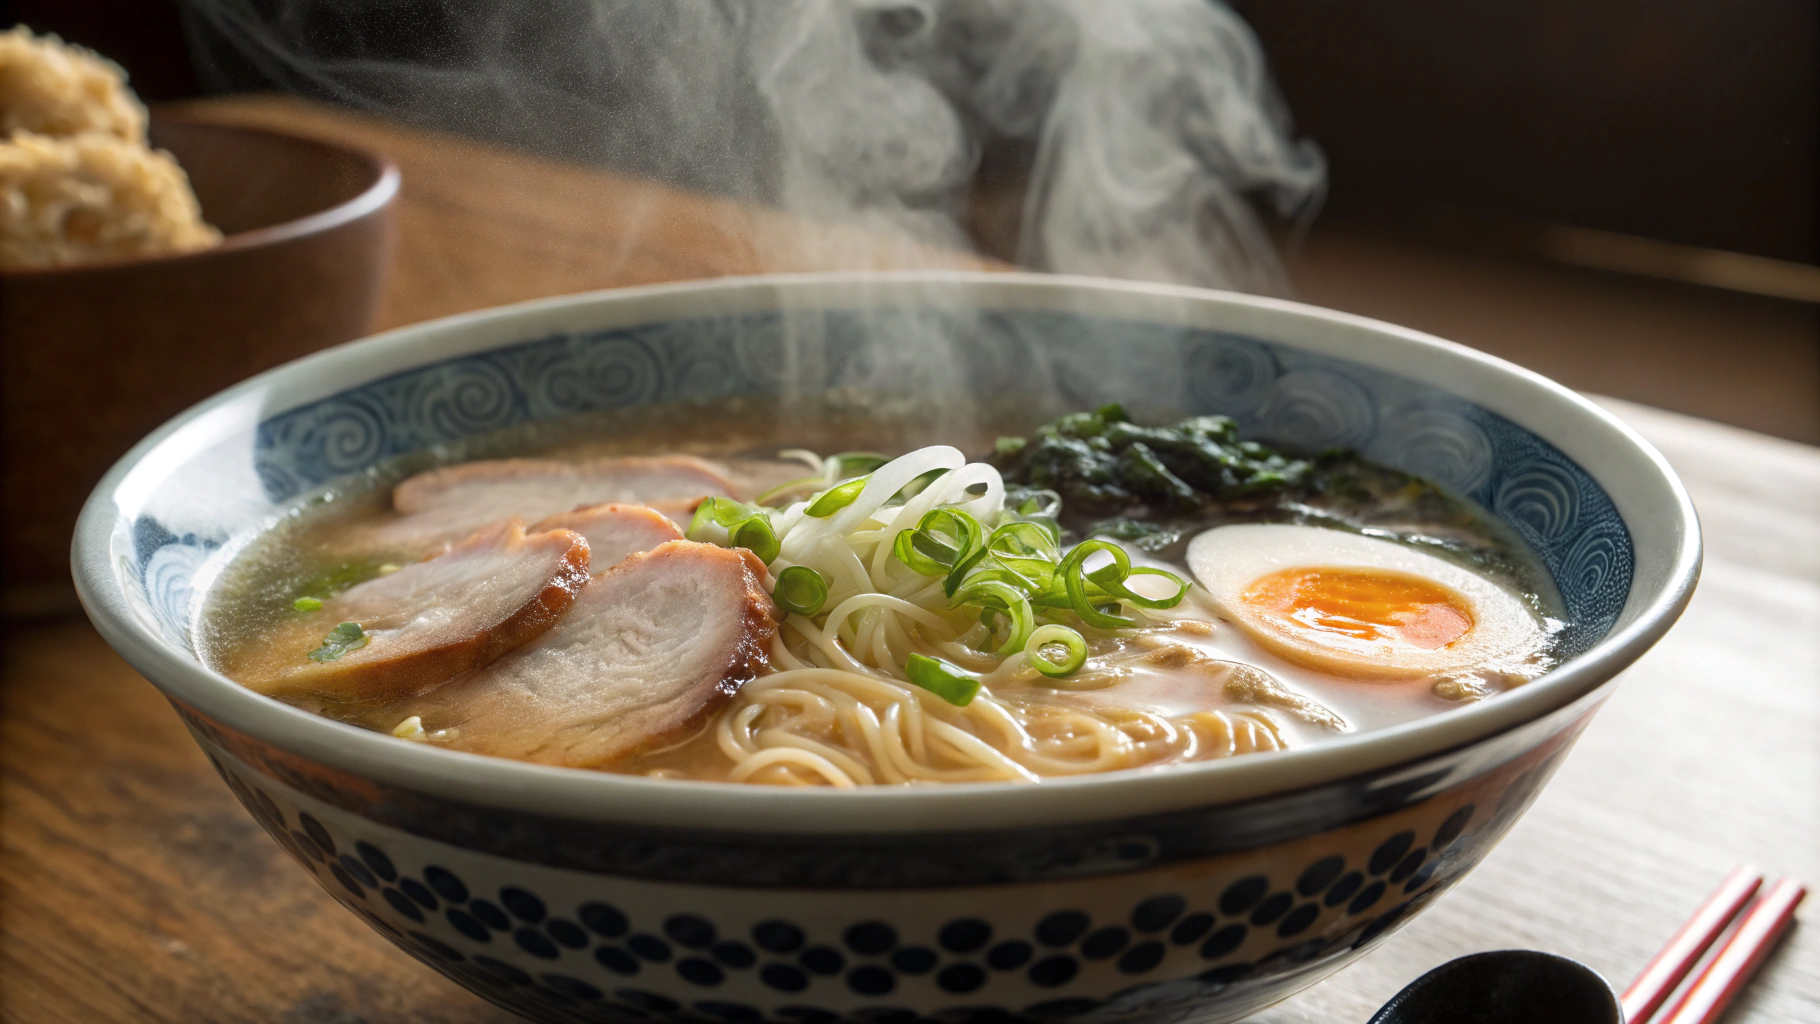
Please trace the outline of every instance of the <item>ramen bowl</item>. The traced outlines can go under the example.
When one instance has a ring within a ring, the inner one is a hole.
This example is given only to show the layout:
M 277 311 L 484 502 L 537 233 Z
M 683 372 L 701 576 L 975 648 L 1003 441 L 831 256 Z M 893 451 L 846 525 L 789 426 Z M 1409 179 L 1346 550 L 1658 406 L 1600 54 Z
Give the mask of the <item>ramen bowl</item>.
M 1627 667 L 1668 629 L 1690 597 L 1701 551 L 1689 498 L 1659 455 L 1611 416 L 1549 380 L 1467 349 L 1389 325 L 1286 302 L 1167 286 L 1036 275 L 919 274 L 734 279 L 565 297 L 418 325 L 314 355 L 253 378 L 180 416 L 137 446 L 99 485 L 80 519 L 72 561 L 82 600 L 105 638 L 165 694 L 240 801 L 307 873 L 392 943 L 488 999 L 538 1020 L 793 1022 L 1236 1020 L 1358 958 L 1458 882 L 1520 818 Z M 453 460 L 478 438 L 688 402 L 705 409 L 784 393 L 928 424 L 1011 398 L 1051 412 L 1122 400 L 1137 414 L 1225 413 L 1252 436 L 1300 450 L 1347 446 L 1470 497 L 1524 538 L 1552 577 L 1568 619 L 1559 667 L 1531 684 L 1443 714 L 1289 751 L 1023 785 L 988 783 L 833 792 L 649 779 L 469 756 L 354 728 L 263 697 L 206 668 L 193 647 L 203 594 L 246 540 L 312 494 L 401 456 Z

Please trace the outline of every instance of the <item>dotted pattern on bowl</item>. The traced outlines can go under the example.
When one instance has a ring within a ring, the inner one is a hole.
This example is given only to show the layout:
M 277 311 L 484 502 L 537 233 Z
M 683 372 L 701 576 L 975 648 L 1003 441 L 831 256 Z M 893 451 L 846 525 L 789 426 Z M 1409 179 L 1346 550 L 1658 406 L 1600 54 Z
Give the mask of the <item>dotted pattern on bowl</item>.
M 1283 874 L 1249 871 L 1208 887 L 1209 878 L 1159 872 L 1142 896 L 1110 906 L 1089 887 L 1081 901 L 1030 915 L 965 911 L 969 890 L 917 894 L 918 912 L 830 915 L 801 894 L 802 912 L 719 911 L 729 900 L 725 888 L 668 886 L 662 910 L 635 909 L 633 900 L 593 895 L 562 901 L 532 881 L 482 881 L 481 874 L 513 877 L 513 863 L 490 857 L 481 869 L 448 866 L 465 851 L 424 854 L 431 844 L 399 832 L 392 841 L 352 837 L 324 823 L 338 816 L 369 835 L 385 830 L 290 794 L 242 767 L 232 768 L 210 756 L 236 795 L 282 846 L 332 894 L 395 944 L 480 993 L 533 1019 L 817 1024 L 914 1022 L 928 1015 L 973 1020 L 1125 1020 L 1208 998 L 1234 986 L 1282 984 L 1299 969 L 1360 952 L 1469 870 L 1521 812 L 1552 768 L 1553 758 L 1510 767 L 1496 779 L 1374 821 L 1346 827 L 1302 844 L 1317 851 Z M 863 907 L 877 896 L 858 892 L 844 903 Z M 613 890 L 616 880 L 601 877 L 589 889 Z

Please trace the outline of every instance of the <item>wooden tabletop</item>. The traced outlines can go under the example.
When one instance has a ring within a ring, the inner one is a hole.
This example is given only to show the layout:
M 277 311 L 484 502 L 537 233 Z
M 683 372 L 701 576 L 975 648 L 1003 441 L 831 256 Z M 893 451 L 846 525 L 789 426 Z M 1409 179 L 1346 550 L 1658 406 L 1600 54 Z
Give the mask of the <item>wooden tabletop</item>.
M 1454 891 L 1359 963 L 1255 1019 L 1272 1024 L 1361 1022 L 1399 987 L 1430 967 L 1469 951 L 1513 947 L 1545 949 L 1586 961 L 1621 987 L 1729 868 L 1741 860 L 1820 882 L 1820 479 L 1820 450 L 1631 404 L 1610 406 L 1665 452 L 1692 491 L 1706 530 L 1707 570 L 1686 617 L 1631 673 L 1532 810 L 1494 853 Z M 85 621 L 64 620 L 11 627 L 0 682 L 0 1022 L 279 1021 L 295 1024 L 506 1021 L 512 1018 L 399 953 L 301 874 L 236 803 L 156 691 L 109 650 Z M 878 230 L 789 225 L 784 246 L 763 237 L 776 214 L 292 103 L 255 100 L 205 104 L 202 113 L 367 143 L 388 152 L 403 168 L 400 259 L 385 320 L 392 325 L 501 302 L 588 288 L 764 269 L 811 268 L 860 257 L 878 267 L 968 262 Z M 1820 934 L 1797 929 L 1731 1017 L 1731 1022 L 1820 1021 Z

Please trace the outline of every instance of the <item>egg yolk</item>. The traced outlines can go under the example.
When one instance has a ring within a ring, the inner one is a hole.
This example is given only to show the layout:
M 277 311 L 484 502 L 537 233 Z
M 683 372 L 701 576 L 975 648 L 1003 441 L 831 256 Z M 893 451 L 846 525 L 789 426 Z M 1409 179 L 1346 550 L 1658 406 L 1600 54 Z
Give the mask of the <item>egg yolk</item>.
M 1467 634 L 1474 622 L 1458 596 L 1450 590 L 1416 576 L 1333 568 L 1294 568 L 1273 573 L 1255 580 L 1241 595 L 1246 604 L 1279 620 L 1278 625 L 1298 634 L 1319 634 L 1308 639 L 1351 646 L 1356 643 L 1405 645 L 1435 651 Z

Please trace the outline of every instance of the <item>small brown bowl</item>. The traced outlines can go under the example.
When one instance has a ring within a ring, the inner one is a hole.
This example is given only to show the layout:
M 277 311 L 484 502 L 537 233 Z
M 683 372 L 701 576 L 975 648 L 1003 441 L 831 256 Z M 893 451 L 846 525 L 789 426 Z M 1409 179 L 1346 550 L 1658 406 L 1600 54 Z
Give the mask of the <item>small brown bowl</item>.
M 400 180 L 397 169 L 380 155 L 258 129 L 153 115 L 150 143 L 171 152 L 188 174 L 205 217 L 227 236 L 219 246 L 194 253 L 42 270 L 0 271 L 0 523 L 0 572 L 5 580 L 0 609 L 9 617 L 75 610 L 68 565 L 70 538 L 81 503 L 108 467 L 144 434 L 190 405 L 251 374 L 371 332 L 379 309 L 394 238 L 392 211 Z

